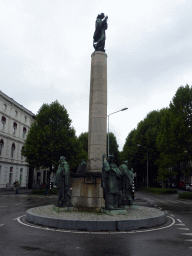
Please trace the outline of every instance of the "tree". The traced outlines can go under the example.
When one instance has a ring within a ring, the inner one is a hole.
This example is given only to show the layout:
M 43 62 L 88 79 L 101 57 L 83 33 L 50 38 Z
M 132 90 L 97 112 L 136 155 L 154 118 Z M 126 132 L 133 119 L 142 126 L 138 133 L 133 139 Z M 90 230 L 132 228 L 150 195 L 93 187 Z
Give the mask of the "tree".
M 167 179 L 177 175 L 177 172 L 174 172 L 168 169 L 160 167 L 158 173 L 157 180 L 161 180 L 162 182 L 162 188 L 166 188 L 166 181 Z
M 158 169 L 155 163 L 156 159 L 160 156 L 156 146 L 156 138 L 157 136 L 162 114 L 161 111 L 153 111 L 148 113 L 145 119 L 138 124 L 137 129 L 132 130 L 129 134 L 126 140 L 123 150 L 123 156 L 124 160 L 128 159 L 130 167 L 134 168 L 137 173 L 138 181 L 143 183 L 147 176 L 147 151 L 148 153 L 148 176 L 150 184 L 154 183 L 156 178 Z M 139 144 L 140 146 L 136 146 Z
M 87 162 L 88 156 L 88 132 L 84 132 L 86 133 L 81 133 L 78 138 L 78 139 L 81 143 L 84 151 L 85 151 L 85 159 Z
M 118 149 L 119 145 L 117 144 L 117 140 L 115 136 L 111 131 L 109 134 L 109 153 L 110 155 L 114 155 L 114 163 L 115 161 L 116 165 L 119 165 L 120 160 L 119 157 L 119 151 Z M 108 133 L 107 135 L 107 155 L 108 153 Z
M 192 88 L 190 88 L 188 84 L 185 87 L 181 86 L 179 87 L 168 108 L 165 110 L 161 120 L 161 124 L 159 129 L 159 133 L 157 137 L 157 146 L 160 152 L 160 156 L 156 163 L 158 164 L 159 168 L 164 170 L 169 167 L 174 167 L 178 172 L 178 179 L 182 174 L 180 168 L 180 163 L 185 163 L 191 159 L 192 151 L 192 135 L 191 131 L 192 123 Z
M 59 162 L 60 156 L 65 156 L 69 164 L 72 171 L 75 171 L 78 165 L 85 156 L 82 146 L 75 135 L 75 131 L 71 124 L 67 111 L 64 106 L 62 106 L 56 101 L 50 104 L 43 104 L 38 113 L 36 117 L 36 122 L 32 124 L 30 129 L 22 151 L 22 155 L 24 155 L 29 165 L 37 168 L 42 167 L 49 167 L 51 172 L 53 168 L 56 172 Z

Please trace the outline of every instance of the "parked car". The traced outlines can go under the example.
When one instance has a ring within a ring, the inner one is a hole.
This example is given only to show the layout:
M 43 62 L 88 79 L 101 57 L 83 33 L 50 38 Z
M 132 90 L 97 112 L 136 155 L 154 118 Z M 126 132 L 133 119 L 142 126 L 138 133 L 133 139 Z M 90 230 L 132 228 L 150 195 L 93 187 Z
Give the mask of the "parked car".
M 186 189 L 185 187 L 186 191 L 189 191 L 189 189 L 191 185 L 192 184 L 186 184 Z
M 189 186 L 189 191 L 191 191 L 192 193 L 192 185 Z

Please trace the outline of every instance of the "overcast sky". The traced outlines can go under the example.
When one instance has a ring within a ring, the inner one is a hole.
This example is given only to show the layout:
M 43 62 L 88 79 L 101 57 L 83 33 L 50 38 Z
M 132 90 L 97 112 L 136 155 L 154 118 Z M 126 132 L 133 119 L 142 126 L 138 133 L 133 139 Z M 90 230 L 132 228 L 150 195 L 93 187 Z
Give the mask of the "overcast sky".
M 157 110 L 168 106 L 179 86 L 187 84 L 191 85 L 192 77 L 192 1 L 178 0 L 120 0 L 116 1 L 106 0 L 26 0 L 0 0 L 0 90 L 31 111 L 36 114 L 43 103 L 50 103 L 56 100 L 67 109 L 77 136 L 84 132 L 88 131 L 88 121 L 91 57 L 94 50 L 93 46 L 93 35 L 95 28 L 95 21 L 98 14 L 104 12 L 108 17 L 108 27 L 105 46 L 107 55 L 108 75 L 108 114 L 126 107 L 130 109 L 110 116 L 110 131 L 115 134 L 119 145 L 119 150 L 122 150 L 126 137 L 132 129 L 136 128 L 138 123 L 145 118 L 150 111 Z

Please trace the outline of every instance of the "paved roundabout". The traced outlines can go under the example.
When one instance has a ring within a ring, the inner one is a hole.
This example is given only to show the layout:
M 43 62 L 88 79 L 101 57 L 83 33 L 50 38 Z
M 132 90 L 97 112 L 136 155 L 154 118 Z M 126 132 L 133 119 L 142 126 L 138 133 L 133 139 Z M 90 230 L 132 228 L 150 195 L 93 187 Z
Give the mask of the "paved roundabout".
M 127 214 L 119 215 L 109 215 L 102 213 L 92 213 L 83 211 L 65 212 L 57 212 L 53 210 L 53 205 L 49 205 L 45 206 L 37 207 L 26 210 L 26 220 L 31 223 L 41 225 L 47 227 L 61 229 L 75 230 L 88 231 L 128 231 L 140 229 L 156 227 L 165 224 L 167 220 L 167 215 L 165 211 L 162 211 L 156 208 L 147 207 L 143 206 L 138 206 L 137 209 L 132 209 L 127 211 Z

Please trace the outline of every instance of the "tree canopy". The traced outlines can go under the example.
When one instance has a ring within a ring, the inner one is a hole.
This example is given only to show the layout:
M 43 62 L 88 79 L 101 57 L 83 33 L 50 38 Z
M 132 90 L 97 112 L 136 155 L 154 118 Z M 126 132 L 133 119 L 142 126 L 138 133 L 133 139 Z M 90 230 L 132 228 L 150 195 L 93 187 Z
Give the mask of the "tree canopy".
M 126 141 L 124 145 L 122 154 L 123 160 L 128 159 L 130 164 L 138 173 L 142 180 L 146 175 L 146 163 L 147 151 L 148 149 L 149 163 L 149 180 L 154 181 L 154 179 L 158 179 L 165 180 L 170 177 L 176 175 L 180 167 L 181 163 L 185 166 L 183 170 L 186 173 L 191 173 L 190 166 L 186 163 L 192 160 L 192 135 L 191 131 L 192 123 L 192 87 L 187 86 L 180 86 L 173 98 L 168 108 L 161 109 L 160 111 L 153 111 L 148 114 L 145 119 L 140 122 L 137 127 L 128 134 Z M 143 147 L 138 147 L 137 144 L 139 144 Z M 182 171 L 178 173 L 181 175 Z
M 36 116 L 36 122 L 32 124 L 27 137 L 23 148 L 22 153 L 26 158 L 26 160 L 31 166 L 39 168 L 40 167 L 49 167 L 52 172 L 52 166 L 55 171 L 57 169 L 59 162 L 60 156 L 65 156 L 68 163 L 72 171 L 75 171 L 81 161 L 85 156 L 82 146 L 75 134 L 75 130 L 71 125 L 71 121 L 65 107 L 61 105 L 56 101 L 50 104 L 43 104 L 39 110 Z

